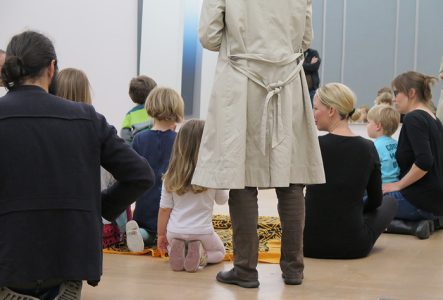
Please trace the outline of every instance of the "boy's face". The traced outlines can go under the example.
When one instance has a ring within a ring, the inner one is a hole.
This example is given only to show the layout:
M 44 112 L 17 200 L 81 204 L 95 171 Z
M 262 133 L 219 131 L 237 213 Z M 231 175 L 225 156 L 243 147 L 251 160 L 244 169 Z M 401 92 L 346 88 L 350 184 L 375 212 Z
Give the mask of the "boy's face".
M 367 130 L 368 136 L 371 138 L 376 138 L 382 135 L 381 125 L 376 123 L 372 120 L 368 119 Z

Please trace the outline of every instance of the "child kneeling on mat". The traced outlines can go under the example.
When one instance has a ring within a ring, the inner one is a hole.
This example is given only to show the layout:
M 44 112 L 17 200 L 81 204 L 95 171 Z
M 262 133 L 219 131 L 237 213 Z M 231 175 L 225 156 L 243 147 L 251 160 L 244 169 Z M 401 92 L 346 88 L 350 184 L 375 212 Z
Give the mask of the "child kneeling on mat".
M 170 164 L 163 178 L 163 184 L 158 219 L 157 246 L 164 253 L 168 252 L 171 269 L 175 271 L 181 271 L 196 272 L 200 266 L 204 266 L 208 263 L 217 263 L 223 261 L 225 254 L 224 244 L 214 230 L 212 223 L 213 208 L 214 202 L 218 204 L 225 204 L 228 198 L 228 191 L 210 189 L 190 184 L 196 166 L 200 144 L 204 126 L 204 120 L 190 120 L 184 124 L 178 133 L 173 146 Z

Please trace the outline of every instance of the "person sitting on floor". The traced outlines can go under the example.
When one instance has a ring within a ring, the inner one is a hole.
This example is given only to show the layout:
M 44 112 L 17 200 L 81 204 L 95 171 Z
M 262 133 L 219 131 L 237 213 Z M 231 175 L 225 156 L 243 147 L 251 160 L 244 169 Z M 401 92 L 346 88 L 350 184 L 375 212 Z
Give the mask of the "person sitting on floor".
M 97 113 L 91 105 L 76 103 L 54 96 L 57 76 L 57 58 L 53 44 L 45 35 L 32 31 L 26 31 L 13 37 L 7 47 L 5 63 L 1 71 L 1 79 L 9 91 L 0 101 L 0 141 L 7 141 L 0 149 L 0 224 L 2 231 L 0 238 L 0 299 L 80 299 L 83 279 L 96 286 L 102 276 L 101 217 L 112 220 L 117 216 L 140 195 L 154 184 L 154 175 L 147 161 L 138 155 L 118 137 L 115 129 L 107 123 L 105 117 Z M 114 185 L 100 193 L 100 164 L 118 179 Z
M 399 181 L 383 184 L 383 193 L 394 192 L 399 192 L 396 198 L 400 207 L 394 220 L 388 228 L 388 232 L 416 235 L 417 231 L 431 232 L 433 227 L 437 229 L 442 228 L 443 204 L 443 127 L 441 121 L 433 114 L 431 103 L 432 99 L 431 86 L 437 79 L 411 70 L 398 76 L 391 82 L 395 97 L 394 102 L 398 111 L 405 114 L 399 138 L 396 157 L 400 170 Z M 429 233 L 423 237 L 428 238 Z M 425 220 L 432 220 L 431 223 Z
M 135 252 L 142 252 L 145 246 L 151 246 L 156 244 L 157 222 L 162 186 L 162 177 L 168 167 L 172 149 L 176 134 L 175 130 L 176 124 L 182 122 L 184 115 L 184 103 L 182 98 L 174 89 L 159 87 L 153 90 L 148 97 L 145 106 L 146 111 L 154 120 L 154 124 L 151 130 L 144 131 L 136 135 L 132 145 L 134 150 L 143 157 L 147 159 L 154 171 L 155 175 L 155 184 L 153 188 L 142 195 L 136 202 L 133 219 L 126 224 L 127 245 L 130 251 Z
M 175 271 L 181 271 L 196 272 L 200 266 L 204 266 L 208 263 L 217 263 L 223 261 L 225 254 L 225 248 L 223 243 L 213 227 L 212 220 L 214 202 L 221 205 L 227 202 L 229 193 L 225 190 L 210 189 L 190 184 L 197 161 L 205 121 L 199 120 L 190 120 L 181 127 L 173 147 L 171 161 L 168 169 L 164 176 L 164 181 L 158 218 L 158 248 L 169 253 L 169 260 L 171 268 Z
M 337 83 L 331 83 L 319 88 L 314 98 L 314 118 L 318 129 L 330 133 L 319 137 L 320 145 L 326 177 L 326 183 L 321 185 L 311 185 L 307 187 L 306 196 L 306 220 L 304 234 L 304 253 L 306 257 L 340 259 L 364 257 L 368 255 L 377 239 L 394 217 L 397 209 L 397 202 L 389 196 L 383 197 L 381 187 L 381 177 L 379 157 L 372 141 L 356 135 L 349 128 L 348 119 L 358 119 L 359 115 L 355 110 L 355 97 L 353 92 L 343 84 Z M 362 200 L 367 190 L 367 202 Z
M 125 116 L 122 124 L 122 128 L 120 132 L 120 136 L 129 144 L 133 141 L 135 135 L 139 132 L 150 129 L 152 126 L 152 122 L 151 118 L 148 114 L 145 109 L 145 104 L 146 100 L 150 93 L 158 84 L 150 77 L 144 75 L 140 75 L 140 76 L 133 78 L 130 83 L 129 90 L 129 95 L 132 101 L 137 104 L 137 105 L 130 110 Z

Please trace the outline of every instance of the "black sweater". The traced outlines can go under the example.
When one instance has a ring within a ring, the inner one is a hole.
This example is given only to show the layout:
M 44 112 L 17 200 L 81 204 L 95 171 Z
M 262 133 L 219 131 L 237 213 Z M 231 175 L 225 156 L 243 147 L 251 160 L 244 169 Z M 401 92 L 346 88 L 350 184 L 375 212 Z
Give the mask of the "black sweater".
M 348 137 L 328 134 L 319 138 L 320 145 L 326 178 L 326 184 L 308 186 L 306 194 L 306 219 L 304 235 L 304 251 L 306 256 L 312 257 L 335 258 L 353 258 L 366 256 L 372 247 L 373 238 L 364 222 L 364 211 L 372 211 L 380 205 L 382 200 L 380 162 L 373 142 L 361 137 Z M 363 200 L 366 190 L 368 199 L 365 206 Z
M 439 215 L 443 215 L 443 128 L 440 120 L 432 118 L 428 113 L 422 110 L 414 110 L 404 116 L 403 126 L 400 133 L 396 157 L 400 168 L 400 178 L 406 175 L 414 163 L 421 169 L 428 172 L 425 176 L 413 184 L 400 191 L 406 199 L 418 208 Z

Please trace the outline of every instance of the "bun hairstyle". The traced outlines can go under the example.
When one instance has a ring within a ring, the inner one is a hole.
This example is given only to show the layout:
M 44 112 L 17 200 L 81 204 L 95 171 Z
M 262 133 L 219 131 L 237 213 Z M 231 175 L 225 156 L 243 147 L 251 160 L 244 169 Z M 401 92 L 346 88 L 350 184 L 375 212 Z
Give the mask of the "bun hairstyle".
M 375 102 L 376 105 L 384 104 L 392 106 L 393 102 L 393 94 L 390 92 L 383 92 L 376 97 Z
M 437 79 L 438 78 L 430 76 L 417 72 L 413 71 L 409 71 L 401 74 L 396 77 L 392 82 L 392 87 L 403 94 L 408 95 L 408 92 L 412 89 L 416 90 L 417 100 L 423 103 L 430 107 L 431 107 L 432 95 L 431 87 L 436 83 Z
M 54 47 L 51 41 L 45 36 L 39 33 L 32 31 L 27 31 L 14 36 L 9 43 L 6 50 L 6 59 L 1 71 L 1 78 L 6 88 L 10 90 L 22 84 L 24 80 L 37 78 L 41 76 L 44 69 L 50 65 L 52 60 L 58 61 L 57 59 Z
M 316 93 L 321 103 L 326 106 L 335 108 L 342 120 L 345 119 L 352 119 L 350 120 L 355 121 L 360 118 L 361 112 L 355 109 L 356 99 L 355 95 L 351 89 L 345 85 L 340 83 L 329 83 L 317 89 Z

